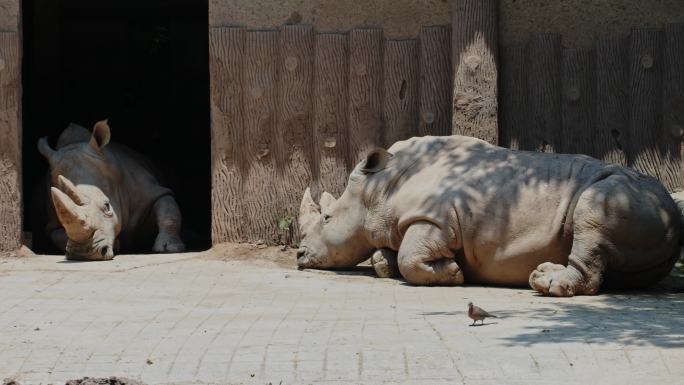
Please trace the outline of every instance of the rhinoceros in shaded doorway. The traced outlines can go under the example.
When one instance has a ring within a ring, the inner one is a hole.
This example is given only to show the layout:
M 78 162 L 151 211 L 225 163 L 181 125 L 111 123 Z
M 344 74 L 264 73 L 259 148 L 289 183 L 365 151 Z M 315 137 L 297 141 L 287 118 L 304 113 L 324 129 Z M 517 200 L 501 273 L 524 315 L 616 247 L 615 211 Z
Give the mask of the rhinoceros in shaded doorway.
M 49 238 L 70 260 L 110 260 L 120 251 L 143 250 L 158 252 L 181 252 L 186 248 L 180 237 L 181 213 L 171 190 L 160 184 L 160 175 L 144 157 L 125 146 L 110 141 L 111 135 L 107 120 L 96 123 L 91 133 L 83 127 L 72 124 L 61 133 L 56 149 L 52 149 L 44 137 L 38 141 L 39 152 L 48 160 L 50 168 L 43 201 L 47 204 L 48 221 L 45 229 Z

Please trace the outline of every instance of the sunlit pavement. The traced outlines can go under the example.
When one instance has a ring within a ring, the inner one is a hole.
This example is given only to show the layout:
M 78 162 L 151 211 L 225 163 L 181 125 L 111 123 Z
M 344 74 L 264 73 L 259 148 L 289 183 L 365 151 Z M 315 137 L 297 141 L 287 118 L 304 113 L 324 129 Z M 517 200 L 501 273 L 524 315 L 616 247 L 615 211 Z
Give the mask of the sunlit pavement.
M 617 294 L 561 299 L 539 297 L 529 289 L 469 287 L 449 288 L 411 287 L 398 280 L 379 279 L 363 275 L 341 275 L 235 261 L 224 261 L 197 254 L 178 255 L 119 256 L 112 262 L 64 263 L 62 257 L 48 256 L 0 259 L 0 378 L 13 378 L 23 384 L 56 383 L 85 376 L 125 376 L 149 383 L 290 384 L 378 384 L 382 383 L 433 384 L 684 384 L 684 293 Z M 465 311 L 469 300 L 501 317 L 487 320 L 484 326 L 471 327 Z

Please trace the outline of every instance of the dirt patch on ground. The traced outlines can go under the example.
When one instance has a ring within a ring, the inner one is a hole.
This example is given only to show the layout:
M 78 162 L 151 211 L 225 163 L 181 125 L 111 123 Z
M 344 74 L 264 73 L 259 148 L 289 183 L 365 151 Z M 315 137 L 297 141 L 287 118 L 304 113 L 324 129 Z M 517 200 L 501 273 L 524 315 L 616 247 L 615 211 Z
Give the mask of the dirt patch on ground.
M 283 246 L 268 246 L 264 244 L 240 244 L 226 243 L 217 245 L 200 255 L 200 258 L 212 260 L 248 262 L 256 265 L 269 266 L 275 266 L 286 269 L 293 270 L 297 270 L 296 259 L 296 249 Z
M 94 378 L 84 377 L 81 379 L 76 379 L 67 381 L 65 385 L 145 385 L 144 383 L 139 381 L 120 377 L 98 378 Z
M 217 260 L 229 262 L 234 261 L 249 263 L 253 265 L 273 267 L 274 266 L 287 270 L 298 270 L 296 262 L 296 249 L 283 246 L 268 246 L 264 244 L 240 244 L 227 243 L 214 246 L 212 249 L 200 254 L 199 258 L 210 260 Z M 340 270 L 325 270 L 305 269 L 304 271 L 327 275 L 343 276 L 356 275 L 362 275 L 375 276 L 375 272 L 371 266 L 370 261 L 366 261 L 352 269 Z
M 93 378 L 85 377 L 78 379 L 68 380 L 65 385 L 145 385 L 143 382 L 125 378 L 112 376 L 114 377 L 102 378 Z M 3 385 L 21 385 L 18 381 L 11 379 L 6 379 L 3 381 Z

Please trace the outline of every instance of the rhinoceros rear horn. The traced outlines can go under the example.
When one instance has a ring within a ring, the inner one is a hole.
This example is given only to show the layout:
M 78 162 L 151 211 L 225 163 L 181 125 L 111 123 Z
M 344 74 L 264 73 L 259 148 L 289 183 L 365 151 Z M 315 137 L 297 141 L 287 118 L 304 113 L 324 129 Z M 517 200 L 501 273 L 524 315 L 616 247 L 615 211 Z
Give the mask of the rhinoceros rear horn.
M 306 188 L 302 201 L 300 205 L 299 215 L 300 223 L 303 223 L 305 218 L 312 215 L 320 215 L 320 210 L 318 206 L 314 201 L 311 195 L 310 188 Z
M 71 198 L 57 188 L 51 187 L 51 193 L 52 199 L 57 217 L 65 230 L 69 239 L 76 240 L 81 240 L 87 238 L 88 235 L 85 220 L 85 215 L 81 207 L 76 204 Z
M 109 143 L 111 136 L 110 129 L 108 124 L 108 120 L 103 120 L 96 123 L 93 129 L 90 144 L 93 148 L 99 151 L 103 148 Z
M 63 192 L 77 205 L 82 206 L 86 201 L 82 195 L 78 191 L 75 186 L 70 180 L 60 174 L 58 177 L 58 188 Z

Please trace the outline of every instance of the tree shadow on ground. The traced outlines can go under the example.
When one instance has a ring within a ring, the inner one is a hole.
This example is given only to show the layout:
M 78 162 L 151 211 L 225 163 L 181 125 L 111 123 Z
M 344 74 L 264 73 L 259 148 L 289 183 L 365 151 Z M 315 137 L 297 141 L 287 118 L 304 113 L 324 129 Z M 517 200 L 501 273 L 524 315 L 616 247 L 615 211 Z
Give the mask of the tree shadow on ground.
M 619 291 L 605 292 L 597 297 L 598 301 L 590 303 L 573 302 L 561 300 L 543 305 L 539 308 L 508 312 L 499 312 L 498 315 L 529 319 L 534 326 L 525 327 L 522 332 L 503 338 L 506 344 L 512 346 L 533 346 L 539 344 L 559 342 L 559 343 L 576 342 L 596 345 L 619 344 L 624 346 L 641 347 L 680 348 L 684 347 L 684 294 L 684 265 L 678 263 L 676 268 L 668 278 L 649 291 Z M 540 321 L 552 324 L 539 327 Z

